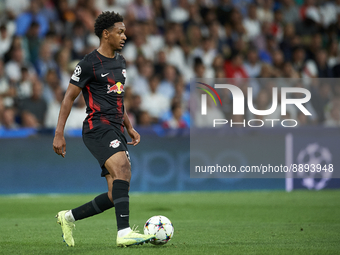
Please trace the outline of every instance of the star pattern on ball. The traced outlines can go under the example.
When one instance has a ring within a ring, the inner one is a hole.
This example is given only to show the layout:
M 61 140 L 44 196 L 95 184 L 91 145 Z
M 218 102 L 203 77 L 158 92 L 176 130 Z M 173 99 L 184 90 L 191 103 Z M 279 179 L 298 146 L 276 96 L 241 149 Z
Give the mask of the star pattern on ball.
M 150 222 L 148 220 L 145 224 L 145 228 L 148 229 L 149 229 Z
M 158 227 L 158 232 L 160 229 L 164 229 L 164 226 L 162 222 L 161 221 L 161 217 L 159 220 L 159 223 L 155 225 Z
M 166 237 L 165 240 L 167 243 L 171 238 L 171 234 L 169 235 L 168 236 L 165 232 Z

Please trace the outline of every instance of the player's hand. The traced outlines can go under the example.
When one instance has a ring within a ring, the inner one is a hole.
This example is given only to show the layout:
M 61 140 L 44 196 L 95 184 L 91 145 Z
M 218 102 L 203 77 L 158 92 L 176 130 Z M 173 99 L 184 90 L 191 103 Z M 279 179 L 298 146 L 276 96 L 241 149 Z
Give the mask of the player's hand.
M 139 134 L 135 129 L 131 128 L 132 129 L 128 129 L 127 131 L 129 135 L 132 139 L 132 141 L 127 143 L 127 144 L 135 146 L 140 143 L 140 136 Z
M 66 144 L 64 136 L 57 136 L 57 134 L 54 138 L 53 143 L 53 149 L 57 154 L 62 156 L 64 158 L 66 154 Z

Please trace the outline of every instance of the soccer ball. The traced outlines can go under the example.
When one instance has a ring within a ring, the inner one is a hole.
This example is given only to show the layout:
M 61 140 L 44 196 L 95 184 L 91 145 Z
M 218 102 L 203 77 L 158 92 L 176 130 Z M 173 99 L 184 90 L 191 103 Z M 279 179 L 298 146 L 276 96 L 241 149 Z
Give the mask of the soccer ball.
M 157 245 L 162 245 L 167 243 L 173 236 L 174 232 L 174 228 L 171 222 L 168 218 L 164 216 L 158 215 L 159 216 L 154 216 L 147 220 L 144 226 L 144 234 L 147 235 L 156 235 L 156 236 L 155 240 L 151 242 L 152 244 Z

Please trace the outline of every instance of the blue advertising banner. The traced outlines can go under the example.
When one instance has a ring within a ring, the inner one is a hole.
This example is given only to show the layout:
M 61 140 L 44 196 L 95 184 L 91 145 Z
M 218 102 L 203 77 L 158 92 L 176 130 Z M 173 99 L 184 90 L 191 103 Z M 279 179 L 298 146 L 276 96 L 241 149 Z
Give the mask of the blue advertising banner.
M 308 176 L 300 174 L 298 170 L 291 176 L 287 175 L 282 178 L 258 178 L 250 178 L 245 174 L 239 175 L 234 178 L 190 178 L 190 159 L 191 155 L 189 138 L 188 134 L 168 134 L 161 136 L 151 133 L 142 133 L 142 141 L 137 147 L 130 147 L 130 153 L 132 164 L 131 192 L 169 192 L 219 190 L 262 190 L 285 189 L 289 191 L 298 188 L 312 189 L 316 190 L 326 188 L 340 188 L 340 179 L 323 171 L 318 172 L 317 165 L 333 165 L 336 170 L 340 165 L 338 154 L 339 149 L 340 131 L 336 129 L 314 128 L 316 129 L 289 129 L 294 132 L 288 134 L 282 129 L 258 131 L 240 130 L 235 129 L 227 131 L 225 146 L 221 152 L 230 164 L 237 166 L 254 166 L 266 163 L 273 165 L 301 164 L 305 167 L 315 164 L 315 172 L 310 171 Z M 94 193 L 103 192 L 108 188 L 105 179 L 100 177 L 101 169 L 98 163 L 85 146 L 80 137 L 66 137 L 67 145 L 67 156 L 63 158 L 55 154 L 52 148 L 53 135 L 49 134 L 39 134 L 24 138 L 12 138 L 0 139 L 0 194 L 29 193 Z M 200 155 L 205 164 L 210 164 L 210 159 Z M 201 136 L 203 143 L 205 138 Z M 206 130 L 208 134 L 211 130 Z
M 83 193 L 102 192 L 107 189 L 105 178 L 100 177 L 101 169 L 96 159 L 92 156 L 83 143 L 82 138 L 66 137 L 67 145 L 67 156 L 63 158 L 55 154 L 52 148 L 53 137 L 49 135 L 39 135 L 33 137 L 12 139 L 14 138 L 1 139 L 0 156 L 0 194 L 27 193 Z M 132 170 L 131 191 L 140 192 L 190 191 L 211 190 L 240 190 L 263 189 L 284 189 L 284 179 L 260 179 L 256 180 L 250 179 L 191 179 L 189 171 L 190 156 L 189 147 L 189 136 L 160 137 L 152 134 L 142 136 L 142 141 L 137 147 L 130 147 L 130 152 L 132 164 Z M 245 154 L 241 157 L 249 157 L 250 153 Z M 239 139 L 246 142 L 246 137 Z M 236 152 L 240 153 L 237 147 Z

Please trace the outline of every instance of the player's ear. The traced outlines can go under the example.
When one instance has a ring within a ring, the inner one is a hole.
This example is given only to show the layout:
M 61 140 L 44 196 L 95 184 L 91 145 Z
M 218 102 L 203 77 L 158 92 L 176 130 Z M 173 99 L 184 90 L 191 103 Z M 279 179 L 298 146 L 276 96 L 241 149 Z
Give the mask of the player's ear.
M 106 29 L 104 29 L 102 33 L 102 38 L 107 39 L 109 35 L 109 31 Z

